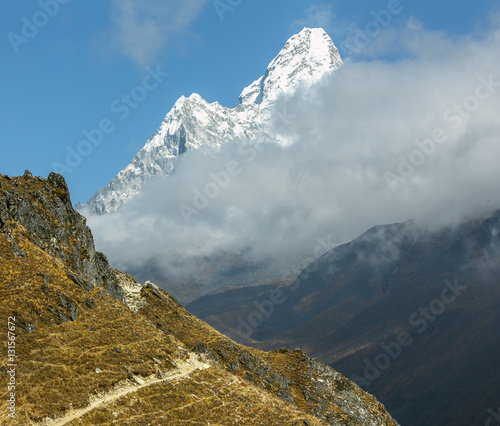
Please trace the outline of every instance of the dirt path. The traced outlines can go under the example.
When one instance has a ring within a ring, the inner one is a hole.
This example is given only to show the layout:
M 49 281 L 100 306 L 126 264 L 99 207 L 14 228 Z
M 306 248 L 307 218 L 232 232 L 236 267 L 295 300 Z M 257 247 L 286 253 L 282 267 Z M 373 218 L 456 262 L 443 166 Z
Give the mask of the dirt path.
M 131 383 L 130 380 L 124 383 L 119 384 L 113 389 L 109 391 L 104 395 L 91 398 L 90 403 L 87 407 L 69 412 L 63 417 L 55 420 L 48 419 L 40 424 L 45 425 L 60 426 L 82 417 L 89 412 L 99 407 L 116 400 L 121 397 L 137 391 L 142 388 L 165 381 L 171 381 L 177 379 L 181 379 L 188 376 L 195 370 L 202 370 L 210 367 L 210 364 L 199 361 L 196 355 L 190 353 L 190 358 L 186 361 L 176 361 L 177 368 L 169 372 L 165 373 L 166 377 L 160 380 L 154 376 L 145 379 L 135 379 L 141 383 Z

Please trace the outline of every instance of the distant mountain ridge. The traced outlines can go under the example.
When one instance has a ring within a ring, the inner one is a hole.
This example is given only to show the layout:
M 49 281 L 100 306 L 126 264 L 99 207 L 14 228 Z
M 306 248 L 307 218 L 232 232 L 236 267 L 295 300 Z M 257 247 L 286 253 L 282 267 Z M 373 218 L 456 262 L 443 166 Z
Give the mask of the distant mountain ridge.
M 500 371 L 497 366 L 500 355 L 500 240 L 500 210 L 484 216 L 464 221 L 460 226 L 428 231 L 412 222 L 376 226 L 352 241 L 331 250 L 304 269 L 293 283 L 271 283 L 255 287 L 231 289 L 204 296 L 187 305 L 188 310 L 238 341 L 267 350 L 279 347 L 300 347 L 342 372 L 383 401 L 402 425 L 414 426 L 426 424 L 467 426 L 484 422 L 487 407 L 498 407 Z M 483 413 L 476 407 L 484 407 Z
M 152 135 L 128 166 L 118 173 L 104 189 L 99 189 L 94 196 L 85 203 L 76 205 L 77 210 L 97 214 L 104 214 L 114 211 L 140 194 L 143 184 L 156 176 L 168 176 L 175 167 L 177 157 L 188 150 L 200 150 L 207 154 L 215 154 L 222 145 L 230 141 L 237 141 L 254 144 L 263 141 L 272 141 L 282 145 L 288 142 L 273 129 L 273 118 L 275 102 L 281 95 L 293 93 L 299 86 L 312 84 L 342 65 L 342 60 L 337 49 L 328 34 L 321 28 L 306 28 L 289 39 L 281 51 L 268 66 L 264 75 L 243 90 L 239 98 L 241 104 L 232 109 L 224 107 L 216 102 L 208 104 L 199 94 L 193 94 L 188 97 L 181 96 L 166 116 L 156 133 Z

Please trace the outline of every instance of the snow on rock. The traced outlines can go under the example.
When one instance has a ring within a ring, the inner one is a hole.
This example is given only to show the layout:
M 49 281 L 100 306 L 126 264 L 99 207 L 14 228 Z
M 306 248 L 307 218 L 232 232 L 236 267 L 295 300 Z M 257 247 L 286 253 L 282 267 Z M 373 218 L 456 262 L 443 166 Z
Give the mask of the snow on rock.
M 241 104 L 262 104 L 266 106 L 271 103 L 282 93 L 291 92 L 301 84 L 315 82 L 328 72 L 337 69 L 343 64 L 338 51 L 328 34 L 321 28 L 304 28 L 301 32 L 291 37 L 280 52 L 269 65 L 264 76 L 254 82 L 243 91 L 239 98 Z
M 187 98 L 183 96 L 179 98 L 165 118 L 157 131 L 124 169 L 120 171 L 104 189 L 99 189 L 93 197 L 84 205 L 78 204 L 77 209 L 96 214 L 110 213 L 140 194 L 143 184 L 154 177 L 169 175 L 174 168 L 178 156 L 188 150 L 200 150 L 209 155 L 215 154 L 222 144 L 235 140 L 255 142 L 264 140 L 286 145 L 287 141 L 273 133 L 271 123 L 273 102 L 283 93 L 291 93 L 303 84 L 312 84 L 328 73 L 340 67 L 342 63 L 338 50 L 326 32 L 320 28 L 304 28 L 301 32 L 291 37 L 278 55 L 269 65 L 264 75 L 245 89 L 240 96 L 240 105 L 232 109 L 224 107 L 216 102 L 210 104 L 198 94 L 193 94 Z

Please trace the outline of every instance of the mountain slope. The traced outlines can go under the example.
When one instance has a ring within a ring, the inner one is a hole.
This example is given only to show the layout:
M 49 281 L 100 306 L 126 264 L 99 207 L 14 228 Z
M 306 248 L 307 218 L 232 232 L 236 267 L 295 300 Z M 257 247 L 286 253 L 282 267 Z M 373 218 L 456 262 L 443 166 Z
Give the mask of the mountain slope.
M 464 222 L 461 226 L 432 232 L 423 230 L 411 222 L 375 227 L 353 241 L 330 251 L 303 271 L 293 284 L 279 287 L 279 293 L 269 285 L 242 290 L 236 289 L 203 297 L 188 305 L 189 310 L 214 325 L 224 324 L 224 331 L 233 338 L 260 348 L 299 347 L 338 369 L 382 400 L 401 423 L 407 425 L 464 425 L 479 424 L 487 418 L 486 408 L 497 406 L 500 393 L 497 383 L 500 378 L 496 362 L 500 354 L 500 314 L 497 308 L 500 303 L 500 245 L 498 238 L 500 227 L 500 211 L 489 216 Z
M 270 141 L 280 144 L 290 143 L 276 129 L 275 123 L 283 114 L 275 110 L 274 105 L 279 96 L 292 93 L 299 85 L 310 85 L 329 72 L 341 66 L 342 62 L 337 49 L 330 38 L 322 28 L 311 29 L 305 27 L 301 32 L 290 38 L 275 59 L 271 62 L 263 76 L 244 89 L 240 97 L 240 105 L 233 109 L 225 108 L 216 102 L 209 104 L 199 94 L 193 94 L 187 98 L 181 97 L 164 119 L 158 130 L 147 142 L 127 167 L 120 171 L 104 189 L 100 189 L 86 204 L 77 206 L 78 210 L 97 214 L 110 213 L 140 194 L 143 184 L 156 176 L 168 176 L 174 169 L 177 157 L 187 150 L 200 150 L 207 154 L 214 154 L 224 144 L 231 141 L 254 144 L 264 141 Z
M 377 400 L 331 368 L 307 356 L 301 351 L 280 350 L 268 353 L 237 344 L 187 312 L 176 300 L 150 282 L 142 286 L 131 277 L 111 268 L 103 254 L 95 253 L 91 233 L 85 225 L 85 219 L 72 208 L 66 184 L 60 175 L 51 174 L 48 179 L 34 177 L 28 172 L 16 179 L 0 175 L 0 315 L 9 321 L 14 337 L 9 359 L 3 357 L 0 366 L 0 378 L 14 378 L 12 390 L 3 389 L 1 394 L 5 401 L 13 393 L 15 411 L 1 410 L 0 419 L 1 424 L 169 424 L 218 424 L 365 425 L 397 425 Z M 2 352 L 7 353 L 7 340 L 2 338 Z
M 322 78 L 326 73 L 339 67 L 342 63 L 341 57 L 328 34 L 322 28 L 304 28 L 300 33 L 291 37 L 278 55 L 269 65 L 264 75 L 243 90 L 239 98 L 241 104 L 260 104 L 265 107 L 275 101 L 281 93 L 292 92 L 301 84 L 310 84 Z

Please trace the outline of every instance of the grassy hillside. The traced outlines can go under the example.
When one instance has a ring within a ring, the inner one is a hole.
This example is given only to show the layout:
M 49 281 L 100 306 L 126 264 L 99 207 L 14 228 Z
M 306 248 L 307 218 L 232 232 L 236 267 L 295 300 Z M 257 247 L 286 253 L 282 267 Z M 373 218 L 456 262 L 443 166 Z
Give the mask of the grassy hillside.
M 7 408 L 0 411 L 0 424 L 85 424 L 246 425 L 392 425 L 396 424 L 378 401 L 334 370 L 298 351 L 281 350 L 268 353 L 237 344 L 189 313 L 173 298 L 151 283 L 141 286 L 131 277 L 112 269 L 103 254 L 95 252 L 91 235 L 82 217 L 72 209 L 68 191 L 61 177 L 53 174 L 47 180 L 26 175 L 15 179 L 0 175 L 0 317 L 4 323 L 5 336 L 1 339 L 0 378 L 5 384 L 9 381 L 12 361 L 6 357 L 8 346 L 7 326 L 9 317 L 15 317 L 15 397 L 15 419 L 10 418 Z M 5 385 L 0 392 L 4 402 L 10 395 Z

